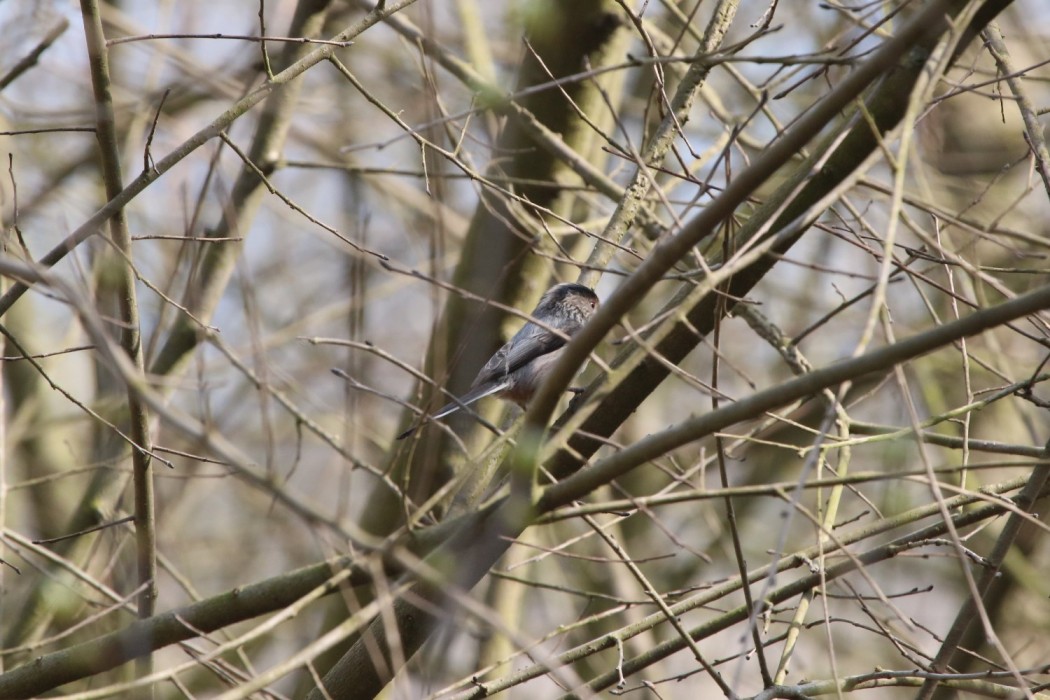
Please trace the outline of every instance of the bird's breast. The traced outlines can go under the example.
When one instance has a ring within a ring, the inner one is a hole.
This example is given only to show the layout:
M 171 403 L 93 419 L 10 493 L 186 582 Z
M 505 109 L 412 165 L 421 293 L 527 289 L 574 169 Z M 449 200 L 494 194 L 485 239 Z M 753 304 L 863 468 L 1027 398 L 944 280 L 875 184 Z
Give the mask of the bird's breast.
M 510 375 L 510 385 L 502 394 L 503 398 L 513 402 L 524 408 L 531 399 L 553 367 L 564 348 L 559 348 L 551 352 L 539 356 Z

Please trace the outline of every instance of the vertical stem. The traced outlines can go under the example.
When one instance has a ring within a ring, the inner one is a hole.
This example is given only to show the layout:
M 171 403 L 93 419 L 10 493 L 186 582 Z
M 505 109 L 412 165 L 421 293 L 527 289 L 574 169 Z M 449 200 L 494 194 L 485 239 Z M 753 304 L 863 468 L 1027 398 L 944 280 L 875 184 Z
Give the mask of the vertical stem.
M 145 619 L 153 615 L 156 597 L 156 539 L 154 515 L 154 496 L 150 456 L 152 452 L 146 408 L 129 388 L 128 403 L 131 436 L 136 446 L 132 451 L 136 545 L 138 584 L 142 589 L 138 597 L 138 616 Z M 111 200 L 123 190 L 123 186 L 112 96 L 108 55 L 97 0 L 82 0 L 81 4 L 96 110 L 96 131 L 107 200 Z M 110 220 L 110 237 L 121 258 L 102 273 L 112 279 L 116 290 L 121 324 L 120 344 L 139 371 L 144 373 L 130 236 L 125 211 L 121 207 Z M 137 673 L 141 676 L 152 672 L 152 658 L 147 655 L 137 660 Z
M 8 463 L 6 457 L 6 413 L 5 388 L 3 380 L 4 361 L 0 359 L 0 532 L 6 527 L 7 521 L 6 516 L 7 488 L 6 471 Z M 3 237 L 0 241 L 0 251 L 7 254 L 7 243 L 17 226 L 17 214 L 18 210 L 17 195 L 17 187 L 15 183 L 13 167 L 13 156 L 9 154 L 10 171 L 13 193 L 13 213 L 11 230 L 2 230 Z M 5 565 L 3 561 L 4 550 L 0 547 L 0 591 L 6 590 L 4 583 Z M 6 352 L 6 337 L 0 335 L 0 357 Z M 0 295 L 4 292 L 9 284 L 7 278 L 0 278 Z M 7 596 L 0 595 L 0 620 L 5 619 L 3 615 L 3 604 Z M 0 655 L 0 674 L 4 668 L 3 657 Z
M 938 673 L 954 667 L 959 651 L 959 643 L 971 625 L 985 623 L 980 607 L 983 603 L 983 598 L 997 577 L 1001 576 L 1001 568 L 1006 556 L 1027 520 L 1026 514 L 1031 512 L 1037 498 L 1050 478 L 1050 470 L 1037 466 L 1031 473 L 1029 479 L 1017 498 L 1018 509 L 1011 512 L 990 554 L 986 557 L 985 566 L 976 587 L 981 599 L 970 596 L 960 608 L 936 655 L 929 666 L 929 670 Z M 935 678 L 927 678 L 916 696 L 916 700 L 930 700 L 940 681 Z

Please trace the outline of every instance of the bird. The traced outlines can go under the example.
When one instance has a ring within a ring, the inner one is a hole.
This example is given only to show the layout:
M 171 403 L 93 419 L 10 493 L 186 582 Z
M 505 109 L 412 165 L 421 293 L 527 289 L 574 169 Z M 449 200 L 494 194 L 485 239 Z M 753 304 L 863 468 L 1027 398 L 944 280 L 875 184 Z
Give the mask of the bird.
M 468 391 L 429 416 L 429 420 L 441 419 L 485 397 L 495 395 L 524 408 L 538 389 L 555 364 L 569 338 L 579 331 L 598 308 L 599 300 L 593 289 L 578 283 L 561 283 L 552 287 L 543 295 L 524 326 L 486 362 L 477 375 Z M 398 441 L 406 438 L 422 426 L 421 421 L 396 437 Z

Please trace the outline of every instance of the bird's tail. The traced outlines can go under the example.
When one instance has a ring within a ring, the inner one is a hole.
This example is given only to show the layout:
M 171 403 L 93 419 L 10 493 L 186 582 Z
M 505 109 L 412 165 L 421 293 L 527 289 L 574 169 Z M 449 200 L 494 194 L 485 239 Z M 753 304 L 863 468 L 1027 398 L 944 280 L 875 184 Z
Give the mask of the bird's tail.
M 473 388 L 461 397 L 453 397 L 453 401 L 447 404 L 432 414 L 397 436 L 396 440 L 401 440 L 409 436 L 428 421 L 441 419 L 459 410 L 464 409 L 482 398 L 496 394 L 508 388 L 510 382 L 507 377 L 499 381 L 485 383 Z

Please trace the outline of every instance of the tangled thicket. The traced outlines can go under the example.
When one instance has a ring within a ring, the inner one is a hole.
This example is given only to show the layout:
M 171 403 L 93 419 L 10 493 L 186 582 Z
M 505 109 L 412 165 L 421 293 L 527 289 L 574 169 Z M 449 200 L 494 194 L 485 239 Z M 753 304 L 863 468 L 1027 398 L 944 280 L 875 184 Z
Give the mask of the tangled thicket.
M 1043 129 L 1050 106 L 1050 15 L 1042 0 L 901 0 L 869 4 L 707 0 L 456 1 L 100 4 L 11 1 L 0 5 L 0 115 L 5 164 L 0 292 L 4 401 L 0 482 L 0 696 L 295 696 L 370 698 L 392 685 L 392 697 L 585 697 L 608 690 L 640 697 L 1043 697 L 1050 678 L 1047 494 L 1050 157 Z M 525 413 L 491 399 L 396 442 L 394 436 L 460 391 L 555 280 L 595 287 L 603 302 Z

